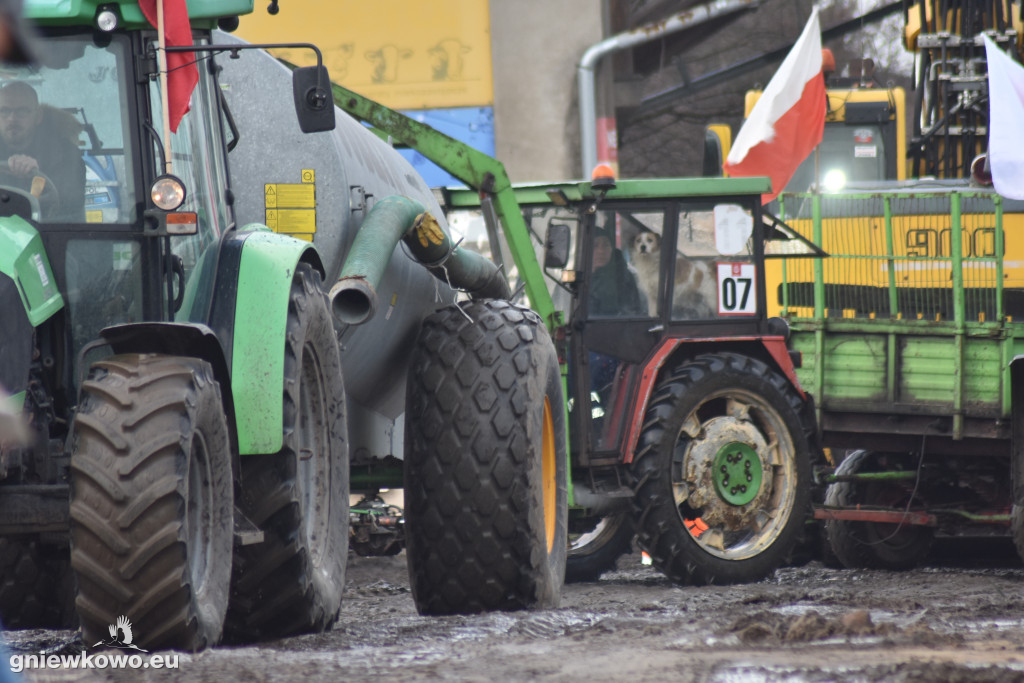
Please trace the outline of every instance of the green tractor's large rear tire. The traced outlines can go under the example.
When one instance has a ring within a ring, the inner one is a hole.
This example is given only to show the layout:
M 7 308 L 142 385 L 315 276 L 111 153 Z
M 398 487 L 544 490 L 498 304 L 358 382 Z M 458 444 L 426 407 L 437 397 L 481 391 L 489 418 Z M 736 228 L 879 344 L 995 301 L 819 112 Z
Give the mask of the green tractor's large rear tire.
M 292 286 L 287 321 L 284 372 L 284 446 L 279 453 L 242 456 L 239 506 L 245 516 L 264 532 L 264 542 L 236 549 L 228 627 L 229 639 L 241 641 L 328 630 L 337 619 L 341 604 L 348 550 L 348 505 L 349 483 L 347 430 L 340 353 L 319 274 L 306 264 L 299 264 Z
M 533 312 L 504 301 L 483 300 L 441 310 L 425 319 L 409 375 L 406 418 L 405 489 L 408 561 L 414 600 L 421 614 L 470 613 L 498 609 L 557 607 L 564 577 L 567 541 L 567 483 L 564 412 L 560 372 L 554 347 L 540 318 Z
M 74 424 L 71 466 L 71 562 L 78 588 L 76 607 L 81 619 L 83 643 L 87 648 L 111 639 L 110 629 L 122 615 L 130 621 L 133 644 L 146 649 L 165 648 L 196 650 L 219 642 L 228 601 L 233 535 L 233 498 L 230 439 L 219 387 L 207 362 L 196 359 L 151 355 L 121 355 L 94 364 Z
M 803 415 L 803 401 L 789 382 L 762 361 L 735 353 L 702 354 L 677 366 L 656 387 L 648 407 L 631 472 L 635 485 L 634 505 L 639 544 L 651 555 L 654 565 L 676 583 L 727 584 L 758 581 L 787 561 L 810 513 L 811 479 L 811 426 Z

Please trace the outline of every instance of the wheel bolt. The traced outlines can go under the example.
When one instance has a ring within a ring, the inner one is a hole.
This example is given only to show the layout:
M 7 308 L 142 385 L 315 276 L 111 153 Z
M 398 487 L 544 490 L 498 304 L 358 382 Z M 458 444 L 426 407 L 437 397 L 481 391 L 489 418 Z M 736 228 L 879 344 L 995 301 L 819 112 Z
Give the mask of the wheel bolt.
M 746 493 L 747 489 L 748 488 L 744 485 L 740 485 L 739 488 L 740 492 L 742 493 Z
M 722 473 L 726 473 L 728 469 L 726 465 L 724 464 L 720 467 L 720 470 Z
M 730 490 L 730 492 L 733 496 L 734 495 L 737 493 L 737 489 L 736 487 L 732 487 Z

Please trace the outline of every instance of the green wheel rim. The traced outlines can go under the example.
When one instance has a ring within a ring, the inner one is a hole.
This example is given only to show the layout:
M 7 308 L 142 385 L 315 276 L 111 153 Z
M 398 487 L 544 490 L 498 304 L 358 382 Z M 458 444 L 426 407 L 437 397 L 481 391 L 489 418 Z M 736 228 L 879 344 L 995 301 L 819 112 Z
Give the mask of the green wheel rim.
M 732 505 L 741 506 L 750 503 L 759 492 L 763 475 L 761 462 L 755 450 L 745 443 L 732 442 L 721 447 L 713 460 L 713 481 L 718 496 L 724 501 Z

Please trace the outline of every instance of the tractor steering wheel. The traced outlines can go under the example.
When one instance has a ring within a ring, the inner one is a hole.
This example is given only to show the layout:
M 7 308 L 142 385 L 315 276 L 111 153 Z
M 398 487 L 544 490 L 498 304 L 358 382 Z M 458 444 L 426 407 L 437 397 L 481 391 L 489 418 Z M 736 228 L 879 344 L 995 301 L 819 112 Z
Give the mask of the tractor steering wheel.
M 60 204 L 60 199 L 58 190 L 49 177 L 38 170 L 32 177 L 34 182 L 37 178 L 42 185 L 37 195 L 30 190 L 20 188 L 27 176 L 14 173 L 6 162 L 1 162 L 0 167 L 0 186 L 7 190 L 14 191 L 23 196 L 27 197 L 32 206 L 33 218 L 37 219 L 44 215 L 52 213 Z

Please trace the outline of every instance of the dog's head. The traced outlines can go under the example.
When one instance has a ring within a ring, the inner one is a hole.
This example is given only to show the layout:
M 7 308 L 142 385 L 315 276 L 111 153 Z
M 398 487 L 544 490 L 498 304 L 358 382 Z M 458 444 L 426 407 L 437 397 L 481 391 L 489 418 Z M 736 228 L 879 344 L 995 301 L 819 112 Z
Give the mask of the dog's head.
M 632 248 L 635 255 L 655 255 L 660 253 L 660 238 L 656 233 L 650 232 L 642 232 L 637 234 L 633 241 Z

